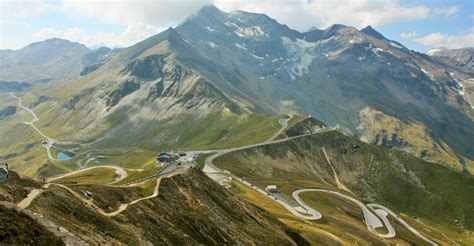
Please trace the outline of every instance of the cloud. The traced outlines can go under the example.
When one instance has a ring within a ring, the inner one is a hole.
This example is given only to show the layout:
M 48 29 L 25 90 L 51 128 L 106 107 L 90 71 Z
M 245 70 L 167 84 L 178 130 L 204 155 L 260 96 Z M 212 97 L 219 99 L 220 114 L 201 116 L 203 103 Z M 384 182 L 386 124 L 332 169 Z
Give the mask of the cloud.
M 164 30 L 164 28 L 154 26 L 141 23 L 133 23 L 135 24 L 130 24 L 120 33 L 103 32 L 95 33 L 89 33 L 84 29 L 75 27 L 64 30 L 58 30 L 51 27 L 43 28 L 32 35 L 36 38 L 45 39 L 54 37 L 66 39 L 68 40 L 82 43 L 89 47 L 103 46 L 114 47 L 126 47 L 134 44 L 160 32 Z
M 456 35 L 449 35 L 438 32 L 427 34 L 429 35 L 421 36 L 417 35 L 415 32 L 407 33 L 402 33 L 401 37 L 405 39 L 411 40 L 420 44 L 433 48 L 440 47 L 451 48 L 474 47 L 474 27 L 462 34 Z
M 458 6 L 446 8 L 433 8 L 424 4 L 410 5 L 398 0 L 360 0 L 356 1 L 344 0 L 318 0 L 310 1 L 306 0 L 282 1 L 276 1 L 262 0 L 258 1 L 248 0 L 237 1 L 219 0 L 215 0 L 215 4 L 222 9 L 229 11 L 240 9 L 252 12 L 258 12 L 265 13 L 281 22 L 301 31 L 306 30 L 312 27 L 325 28 L 333 24 L 343 24 L 353 26 L 360 28 L 369 25 L 377 27 L 392 23 L 424 19 L 433 15 L 452 16 L 460 10 Z
M 360 28 L 368 25 L 379 26 L 396 22 L 424 19 L 432 15 L 439 15 L 449 17 L 461 11 L 459 6 L 454 6 L 443 8 L 435 8 L 421 4 L 408 4 L 400 0 L 359 0 L 355 1 L 347 0 L 281 0 L 277 1 L 265 0 L 256 1 L 252 0 L 180 0 L 176 1 L 166 0 L 140 0 L 139 2 L 132 0 L 71 1 L 47 2 L 39 0 L 21 0 L 12 4 L 3 4 L 12 7 L 12 13 L 18 13 L 22 16 L 39 14 L 48 11 L 57 11 L 65 13 L 79 19 L 90 19 L 99 20 L 107 23 L 122 24 L 144 23 L 162 26 L 174 25 L 206 4 L 211 3 L 226 11 L 242 10 L 265 13 L 281 22 L 299 30 L 306 30 L 312 27 L 324 28 L 334 24 L 345 24 Z M 12 18 L 17 14 L 11 14 Z
M 336 23 L 350 25 L 360 28 L 368 25 L 379 26 L 395 22 L 417 20 L 427 18 L 431 14 L 447 16 L 451 16 L 459 11 L 459 5 L 447 8 L 432 8 L 425 5 L 408 5 L 399 0 L 360 0 L 356 1 L 344 0 L 316 0 L 312 1 L 304 0 L 282 0 L 278 1 L 262 0 L 257 1 L 251 0 L 230 1 L 226 0 L 182 0 L 178 1 L 162 0 L 145 0 L 138 2 L 131 0 L 104 0 L 99 2 L 76 2 L 64 1 L 61 5 L 62 10 L 72 14 L 78 18 L 96 18 L 111 23 L 129 24 L 138 22 L 165 25 L 173 25 L 200 8 L 205 4 L 211 3 L 226 11 L 242 10 L 265 13 L 281 22 L 299 30 L 306 30 L 314 26 L 324 28 Z
M 406 32 L 402 33 L 401 34 L 400 36 L 404 39 L 409 39 L 413 38 L 417 36 L 417 33 L 414 31 L 410 32 Z
M 441 15 L 446 16 L 444 17 L 449 17 L 453 16 L 459 12 L 460 11 L 460 7 L 458 6 L 451 6 L 453 7 L 445 8 L 435 8 L 432 10 L 434 14 Z
M 123 25 L 127 27 L 122 33 L 111 33 L 106 31 L 101 33 L 90 33 L 90 29 L 80 30 L 74 28 L 55 30 L 60 33 L 51 32 L 54 30 L 43 29 L 43 33 L 37 32 L 35 37 L 43 37 L 58 36 L 66 38 L 71 37 L 90 46 L 95 42 L 111 45 L 127 46 L 136 42 L 141 38 L 146 38 L 145 34 L 154 34 L 158 30 L 164 30 L 164 27 L 174 26 L 185 18 L 205 5 L 211 3 L 228 12 L 236 10 L 241 10 L 264 13 L 280 22 L 300 31 L 305 31 L 312 27 L 325 28 L 333 24 L 344 24 L 360 28 L 370 25 L 377 27 L 393 23 L 424 19 L 434 16 L 451 17 L 460 11 L 459 6 L 440 8 L 431 7 L 425 3 L 408 4 L 402 0 L 359 0 L 355 1 L 347 0 L 208 0 L 142 0 L 138 1 L 130 0 L 119 0 L 81 1 L 59 0 L 54 1 L 46 0 L 0 0 L 0 8 L 2 12 L 1 23 L 4 30 L 19 28 L 9 24 L 18 21 L 22 21 L 35 24 L 42 23 L 43 17 L 50 17 L 56 15 L 60 18 L 64 18 L 66 28 L 68 22 L 76 23 L 79 21 L 90 20 L 86 23 L 107 23 Z M 5 43 L 16 43 L 12 37 L 1 41 Z M 31 32 L 24 35 L 31 36 Z
M 43 39 L 46 38 L 55 37 L 60 35 L 60 32 L 57 30 L 51 27 L 46 27 L 39 30 L 39 31 L 33 34 L 33 36 L 39 38 Z
M 205 4 L 209 2 L 208 0 L 181 0 L 177 1 L 163 0 L 143 0 L 139 1 L 129 0 L 103 0 L 99 1 L 85 1 L 81 2 L 73 1 L 62 1 L 59 6 L 60 10 L 71 14 L 75 17 L 81 19 L 85 18 L 96 19 L 109 23 L 120 24 L 127 24 L 140 23 L 155 24 L 160 23 L 161 25 L 166 24 L 170 25 L 176 23 L 183 18 L 192 13 L 198 10 Z
M 57 5 L 51 2 L 44 1 L 40 0 L 17 0 L 13 1 L 5 0 L 0 0 L 0 7 L 2 16 L 1 19 L 3 20 L 7 20 L 11 21 L 16 20 L 20 20 L 24 19 L 43 14 L 47 12 L 52 11 L 56 9 Z

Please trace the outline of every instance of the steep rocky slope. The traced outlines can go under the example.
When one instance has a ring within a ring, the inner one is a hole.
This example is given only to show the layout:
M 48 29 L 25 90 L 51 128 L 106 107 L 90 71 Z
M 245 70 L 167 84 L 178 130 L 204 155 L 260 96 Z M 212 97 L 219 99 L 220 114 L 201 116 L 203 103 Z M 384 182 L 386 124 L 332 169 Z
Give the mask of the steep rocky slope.
M 473 112 L 468 98 L 463 95 L 458 79 L 453 76 L 446 67 L 426 56 L 409 50 L 399 43 L 388 39 L 370 27 L 361 30 L 341 25 L 334 25 L 325 30 L 313 29 L 305 34 L 294 31 L 263 14 L 257 14 L 240 11 L 225 13 L 212 6 L 208 6 L 176 28 L 192 49 L 181 50 L 180 56 L 185 64 L 198 69 L 200 73 L 208 77 L 218 88 L 241 101 L 251 104 L 253 109 L 268 112 L 298 112 L 302 114 L 310 114 L 332 125 L 340 124 L 355 134 L 362 134 L 366 129 L 359 129 L 361 120 L 359 112 L 369 107 L 409 124 L 418 123 L 429 130 L 429 137 L 450 146 L 461 158 L 451 165 L 463 166 L 464 158 L 472 161 L 474 150 L 470 141 L 474 136 Z
M 305 243 L 303 238 L 264 211 L 239 199 L 212 181 L 198 170 L 190 170 L 187 174 L 162 179 L 158 197 L 134 204 L 117 216 L 109 217 L 100 214 L 93 207 L 85 205 L 67 190 L 56 185 L 52 185 L 32 203 L 29 209 L 40 214 L 60 226 L 65 228 L 78 237 L 92 244 L 110 244 L 121 243 L 135 245 L 143 245 L 148 243 L 159 244 L 185 245 L 204 244 L 211 245 L 234 244 L 265 244 L 294 245 L 295 241 Z M 75 191 L 86 190 L 92 193 L 92 198 L 96 204 L 104 208 L 115 207 L 115 203 L 125 203 L 142 196 L 144 191 L 137 187 L 109 187 L 97 185 L 82 186 L 71 186 Z M 19 184 L 33 181 L 26 181 L 16 176 L 4 184 L 0 184 L 0 190 L 4 190 L 5 185 L 14 186 L 18 189 L 25 189 Z
M 454 85 L 454 89 L 467 100 L 470 104 L 473 109 L 474 107 L 474 48 L 470 48 L 452 49 L 433 49 L 427 52 L 427 53 L 433 61 L 444 67 L 453 79 L 457 82 L 458 86 Z
M 240 11 L 225 13 L 212 6 L 207 6 L 177 26 L 120 51 L 87 71 L 78 79 L 36 87 L 22 94 L 41 118 L 39 126 L 56 138 L 89 143 L 93 148 L 112 147 L 128 147 L 162 149 L 204 147 L 190 135 L 198 129 L 188 130 L 205 122 L 220 130 L 211 139 L 225 138 L 247 113 L 274 114 L 296 112 L 302 115 L 310 114 L 333 126 L 338 124 L 356 136 L 378 135 L 382 132 L 395 132 L 390 126 L 372 129 L 373 124 L 365 124 L 364 110 L 370 108 L 404 125 L 416 125 L 428 142 L 404 138 L 412 148 L 404 148 L 417 156 L 468 172 L 474 156 L 474 126 L 473 122 L 474 112 L 456 74 L 452 75 L 447 67 L 425 55 L 409 50 L 399 43 L 387 39 L 371 27 L 360 30 L 345 25 L 334 25 L 325 30 L 314 29 L 303 33 L 293 30 L 263 14 L 257 14 Z M 10 127 L 21 124 L 16 116 L 1 121 Z M 1 141 L 0 146 L 14 146 L 20 136 Z M 229 127 L 216 126 L 229 119 L 238 119 Z M 102 56 L 100 51 L 90 59 Z M 26 144 L 17 149 L 28 150 Z
M 474 52 L 474 48 L 461 48 L 459 49 L 433 49 L 427 52 L 427 54 L 433 57 L 441 60 L 448 64 L 450 64 L 456 67 L 464 67 L 471 68 L 471 70 L 474 66 L 474 58 L 473 60 Z
M 64 245 L 64 243 L 52 233 L 46 230 L 43 226 L 24 214 L 14 209 L 5 207 L 1 201 L 0 206 L 0 245 L 28 245 L 32 244 L 43 245 Z

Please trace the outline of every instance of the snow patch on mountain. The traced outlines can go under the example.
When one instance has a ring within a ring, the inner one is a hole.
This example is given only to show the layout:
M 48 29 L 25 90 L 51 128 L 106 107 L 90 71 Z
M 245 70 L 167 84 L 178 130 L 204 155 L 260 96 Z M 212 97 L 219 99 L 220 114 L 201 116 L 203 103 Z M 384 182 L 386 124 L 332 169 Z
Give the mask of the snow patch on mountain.
M 327 54 L 324 55 L 327 57 L 336 57 L 343 53 L 345 51 L 349 49 L 349 47 L 344 47 L 344 48 L 337 50 L 333 52 L 331 52 Z
M 235 43 L 235 46 L 240 49 L 247 51 L 249 49 L 246 48 L 245 44 L 243 44 Z
M 252 53 L 248 53 L 251 55 L 255 58 L 260 60 L 264 60 L 264 58 L 256 55 Z
M 397 48 L 402 49 L 403 47 L 393 42 L 390 42 L 390 45 Z
M 289 37 L 281 37 L 282 41 L 285 47 L 290 58 L 287 60 L 291 79 L 295 79 L 297 77 L 301 77 L 308 72 L 308 68 L 316 57 L 314 49 L 317 47 L 317 43 L 311 42 L 304 40 L 300 39 L 296 39 L 296 41 L 292 41 Z
M 251 38 L 258 37 L 269 36 L 259 27 L 261 26 L 253 26 L 245 27 L 241 27 L 235 23 L 231 22 L 224 22 L 225 25 L 234 29 L 234 33 L 238 36 L 244 38 Z
M 462 84 L 458 82 L 458 81 L 454 79 L 453 81 L 454 81 L 456 86 L 450 86 L 453 90 L 463 97 L 465 96 L 465 92 Z
M 432 49 L 431 49 L 426 52 L 427 55 L 432 56 L 436 54 L 437 52 L 442 51 L 442 49 L 436 48 Z
M 259 26 L 253 26 L 249 27 L 239 28 L 233 32 L 240 37 L 248 38 L 249 37 L 258 37 L 265 36 L 265 34 L 261 29 Z
M 212 48 L 216 48 L 219 46 L 213 42 L 207 42 L 208 45 Z
M 373 53 L 377 56 L 381 56 L 381 53 L 384 52 L 394 55 L 392 54 L 394 53 L 389 50 L 386 50 L 379 47 L 370 48 L 373 46 L 369 45 L 369 49 L 371 49 L 372 53 Z M 367 51 L 367 48 L 366 49 Z
M 349 41 L 349 43 L 353 44 L 357 43 L 356 44 L 363 42 L 363 39 L 361 37 L 357 36 L 353 36 Z

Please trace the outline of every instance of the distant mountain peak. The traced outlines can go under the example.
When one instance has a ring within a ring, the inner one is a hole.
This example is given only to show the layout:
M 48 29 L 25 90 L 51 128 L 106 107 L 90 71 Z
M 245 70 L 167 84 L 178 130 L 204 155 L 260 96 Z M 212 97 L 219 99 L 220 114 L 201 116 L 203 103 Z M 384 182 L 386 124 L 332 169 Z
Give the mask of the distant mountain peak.
M 32 43 L 22 48 L 23 49 L 35 49 L 41 47 L 49 47 L 54 49 L 63 48 L 75 47 L 89 50 L 85 45 L 77 42 L 70 41 L 66 39 L 56 38 L 52 38 Z
M 371 26 L 370 25 L 366 27 L 362 29 L 361 28 L 361 32 L 365 33 L 366 34 L 382 40 L 386 40 L 386 39 L 382 34 L 377 31 Z
M 312 27 L 308 29 L 307 32 L 322 31 L 316 27 Z
M 220 15 L 225 13 L 214 5 L 212 4 L 205 4 L 197 13 L 197 15 L 210 15 L 208 14 L 217 15 L 215 14 Z
M 334 24 L 324 30 L 324 36 L 328 37 L 334 35 L 340 30 L 347 27 L 348 26 L 346 26 L 342 24 Z

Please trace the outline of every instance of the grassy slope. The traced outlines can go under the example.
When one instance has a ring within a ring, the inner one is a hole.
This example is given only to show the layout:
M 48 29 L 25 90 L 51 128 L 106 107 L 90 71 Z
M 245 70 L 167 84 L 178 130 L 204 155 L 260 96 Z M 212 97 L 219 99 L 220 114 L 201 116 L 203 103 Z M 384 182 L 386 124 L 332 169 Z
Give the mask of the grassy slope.
M 269 138 L 281 128 L 278 122 L 279 116 L 270 116 L 258 114 L 250 114 L 238 115 L 228 112 L 209 114 L 196 122 L 191 122 L 185 117 L 176 119 L 165 124 L 160 123 L 154 124 L 144 135 L 138 135 L 134 138 L 116 139 L 111 142 L 112 146 L 100 146 L 98 152 L 108 156 L 106 162 L 129 168 L 147 168 L 153 166 L 153 160 L 157 152 L 174 150 L 215 149 L 232 147 L 261 142 Z M 0 135 L 9 137 L 0 141 L 6 148 L 2 148 L 0 154 L 5 155 L 18 152 L 18 156 L 8 160 L 13 169 L 29 176 L 35 176 L 38 169 L 47 162 L 46 152 L 40 144 L 42 138 L 28 126 L 21 123 L 21 121 L 28 120 L 30 116 L 22 109 L 19 114 L 12 117 L 6 122 L 8 127 L 0 129 Z M 68 141 L 66 132 L 68 128 L 59 126 L 55 122 L 50 120 L 55 115 L 57 105 L 46 102 L 35 108 L 40 120 L 36 125 L 47 134 L 55 138 Z M 42 175 L 54 175 L 67 170 L 74 170 L 77 166 L 76 162 L 84 156 L 79 156 L 68 161 L 57 162 L 53 161 L 42 169 Z M 35 101 L 35 97 L 26 97 L 25 104 Z M 91 150 L 88 146 L 82 146 L 81 152 Z M 109 120 L 110 128 L 115 120 L 120 122 L 119 118 Z M 130 143 L 136 146 L 132 148 L 125 146 L 119 147 Z M 5 105 L 11 103 L 11 101 L 5 101 Z M 166 132 L 166 137 L 160 137 Z M 50 105 L 53 109 L 47 109 Z
M 310 187 L 328 187 L 335 190 L 335 184 L 330 170 L 319 149 L 325 147 L 339 175 L 341 182 L 363 197 L 373 199 L 397 211 L 406 213 L 413 217 L 422 217 L 440 225 L 448 232 L 464 231 L 452 220 L 456 217 L 466 230 L 473 227 L 472 208 L 474 201 L 474 189 L 472 176 L 458 173 L 444 167 L 423 161 L 413 157 L 403 152 L 393 152 L 393 157 L 389 156 L 383 148 L 364 144 L 335 132 L 330 132 L 315 136 L 265 147 L 261 147 L 232 153 L 216 159 L 216 163 L 221 167 L 246 178 L 260 187 L 270 184 L 275 184 L 280 187 L 283 192 L 289 194 L 297 188 Z M 424 186 L 417 185 L 414 180 L 410 178 L 414 173 Z M 357 150 L 350 150 L 354 143 L 358 143 L 362 147 Z M 395 160 L 404 164 L 405 172 L 401 171 Z M 459 240 L 468 234 L 455 238 Z
M 0 245 L 64 245 L 64 243 L 52 233 L 48 231 L 41 225 L 27 216 L 12 209 L 8 209 L 0 205 Z
M 111 182 L 115 180 L 118 176 L 114 169 L 106 168 L 96 168 L 94 169 L 88 170 L 75 174 L 66 177 L 55 181 L 56 183 L 69 184 L 106 184 Z
M 256 114 L 247 114 L 239 116 L 231 113 L 224 114 L 211 113 L 202 121 L 188 129 L 184 130 L 184 134 L 180 136 L 181 146 L 186 149 L 216 149 L 243 146 L 249 144 L 262 142 L 270 137 L 278 131 L 281 127 L 278 122 L 279 116 L 271 116 Z
M 34 201 L 31 206 L 32 210 L 41 214 L 89 242 L 100 244 L 121 243 L 132 244 L 150 242 L 158 244 L 171 244 L 179 242 L 182 244 L 193 245 L 197 244 L 218 245 L 233 243 L 248 244 L 252 242 L 269 245 L 286 245 L 291 243 L 288 233 L 290 229 L 262 210 L 237 198 L 209 179 L 199 171 L 192 171 L 186 174 L 162 180 L 160 188 L 160 195 L 156 198 L 140 202 L 131 206 L 118 216 L 109 218 L 101 215 L 72 196 L 62 188 L 53 186 Z M 121 203 L 135 199 L 148 193 L 148 187 L 141 190 L 137 188 L 118 188 L 94 185 L 72 186 L 75 189 L 92 191 L 95 203 L 107 210 L 112 210 Z
M 325 216 L 324 219 L 314 222 L 301 220 L 301 219 L 293 215 L 280 205 L 269 198 L 238 182 L 233 181 L 231 191 L 253 204 L 262 208 L 274 216 L 291 228 L 297 231 L 307 240 L 316 245 L 336 245 L 352 243 L 365 244 L 377 243 L 381 244 L 383 241 L 367 233 L 364 228 L 364 224 L 334 207 L 334 202 L 331 206 L 327 206 L 322 210 L 320 204 L 316 207 L 326 214 L 331 214 L 331 216 Z M 351 207 L 348 210 L 360 217 L 358 210 Z M 344 208 L 344 203 L 337 201 L 337 204 Z M 352 233 L 347 233 L 349 231 Z
M 385 131 L 388 137 L 392 137 L 392 134 L 397 134 L 402 139 L 411 145 L 409 152 L 418 156 L 423 151 L 429 151 L 428 160 L 439 163 L 459 171 L 463 171 L 463 166 L 453 150 L 445 143 L 440 140 L 436 141 L 430 134 L 430 132 L 423 124 L 418 122 L 408 123 L 403 122 L 396 118 L 382 113 L 382 112 L 367 108 L 361 111 L 361 118 L 363 129 L 362 139 L 371 142 L 375 140 L 377 134 Z M 472 168 L 472 161 L 465 157 L 468 171 Z

